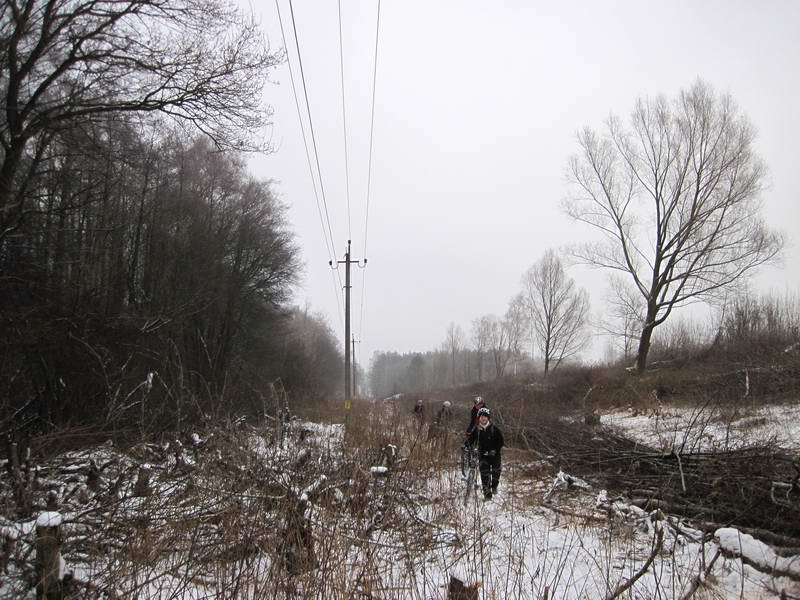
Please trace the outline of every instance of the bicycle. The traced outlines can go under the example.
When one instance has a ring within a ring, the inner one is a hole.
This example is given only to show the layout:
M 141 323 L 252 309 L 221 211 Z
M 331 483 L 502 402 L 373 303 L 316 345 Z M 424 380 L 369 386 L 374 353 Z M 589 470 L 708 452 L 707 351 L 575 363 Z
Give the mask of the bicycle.
M 465 444 L 462 448 L 460 463 L 462 478 L 465 481 L 466 487 L 464 498 L 464 505 L 468 503 L 470 496 L 474 494 L 477 489 L 478 485 L 477 479 L 479 471 L 479 454 L 477 444 Z

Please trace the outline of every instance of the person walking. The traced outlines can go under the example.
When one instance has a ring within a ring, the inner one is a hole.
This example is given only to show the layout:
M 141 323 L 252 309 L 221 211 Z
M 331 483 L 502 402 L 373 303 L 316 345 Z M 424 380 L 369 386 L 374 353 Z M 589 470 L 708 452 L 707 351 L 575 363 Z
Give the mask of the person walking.
M 420 421 L 420 424 L 424 419 L 425 407 L 422 399 L 418 399 L 414 407 L 413 412 L 414 416 Z
M 491 411 L 484 406 L 477 411 L 478 423 L 471 433 L 468 442 L 478 445 L 479 459 L 479 468 L 484 500 L 490 500 L 497 491 L 502 469 L 501 451 L 504 446 L 504 439 L 501 431 L 491 420 Z
M 435 418 L 434 424 L 440 427 L 447 429 L 449 428 L 451 423 L 452 417 L 451 402 L 446 400 L 442 404 Z
M 483 408 L 488 408 L 482 396 L 475 396 L 473 405 L 471 410 L 470 421 L 466 429 L 465 436 L 466 440 L 464 446 L 468 445 L 471 434 L 478 424 L 478 411 Z
M 434 447 L 440 445 L 446 448 L 448 435 L 451 427 L 452 415 L 451 402 L 446 400 L 442 404 L 434 419 L 431 429 L 429 431 L 429 439 Z

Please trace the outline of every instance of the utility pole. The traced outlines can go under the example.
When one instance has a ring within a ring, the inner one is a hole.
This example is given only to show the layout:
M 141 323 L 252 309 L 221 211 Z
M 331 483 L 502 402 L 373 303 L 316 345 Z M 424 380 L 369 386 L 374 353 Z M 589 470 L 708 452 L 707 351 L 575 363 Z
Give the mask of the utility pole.
M 350 339 L 351 335 L 350 330 L 350 266 L 353 262 L 363 269 L 367 263 L 366 257 L 363 262 L 363 268 L 359 260 L 350 260 L 350 252 L 351 240 L 347 241 L 347 250 L 344 261 L 336 261 L 337 266 L 333 267 L 333 261 L 329 261 L 329 264 L 332 268 L 338 268 L 338 264 L 345 264 L 345 337 L 345 409 L 349 411 L 351 407 L 351 370 Z

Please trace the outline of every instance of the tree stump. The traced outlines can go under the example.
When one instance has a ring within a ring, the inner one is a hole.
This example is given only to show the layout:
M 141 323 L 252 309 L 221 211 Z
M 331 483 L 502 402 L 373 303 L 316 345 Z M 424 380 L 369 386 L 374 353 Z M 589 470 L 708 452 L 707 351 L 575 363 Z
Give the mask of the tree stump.
M 289 507 L 283 537 L 283 557 L 287 572 L 290 576 L 296 576 L 317 567 L 317 560 L 315 555 L 313 538 L 310 520 L 305 516 L 306 501 L 298 500 Z
M 480 583 L 478 582 L 468 585 L 459 579 L 451 575 L 447 595 L 448 600 L 478 600 L 479 594 Z
M 96 494 L 100 490 L 101 484 L 101 474 L 99 469 L 94 459 L 90 459 L 89 469 L 87 477 L 87 485 L 90 490 Z
M 37 599 L 46 600 L 62 599 L 61 578 L 61 550 L 62 541 L 61 526 L 62 518 L 59 512 L 42 512 L 38 518 L 36 524 L 36 551 Z
M 151 465 L 144 463 L 139 468 L 136 482 L 134 486 L 134 495 L 138 497 L 144 497 L 149 496 L 152 492 L 150 487 Z
M 8 527 L 2 527 L 0 530 L 0 542 L 3 542 L 0 546 L 0 574 L 7 574 L 8 570 L 8 563 L 14 553 L 19 535 L 15 529 Z

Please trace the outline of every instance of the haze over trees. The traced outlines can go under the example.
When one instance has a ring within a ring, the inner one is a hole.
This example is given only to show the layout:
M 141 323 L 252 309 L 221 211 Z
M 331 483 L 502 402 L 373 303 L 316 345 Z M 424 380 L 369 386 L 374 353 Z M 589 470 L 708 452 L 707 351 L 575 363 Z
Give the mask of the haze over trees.
M 522 347 L 527 338 L 529 318 L 520 294 L 509 301 L 509 306 L 503 318 L 489 314 L 473 319 L 469 345 L 465 341 L 465 335 L 461 327 L 452 322 L 446 329 L 444 340 L 437 350 L 419 353 L 376 352 L 371 359 L 369 374 L 369 387 L 374 396 L 384 398 L 400 393 L 418 393 L 501 378 L 507 374 L 509 364 L 517 364 L 529 358 Z
M 760 214 L 765 168 L 753 148 L 755 130 L 728 95 L 720 95 L 700 80 L 670 103 L 665 97 L 638 99 L 627 128 L 619 118 L 611 116 L 602 135 L 586 127 L 578 136 L 580 151 L 568 164 L 573 195 L 565 202 L 565 210 L 574 220 L 586 223 L 601 233 L 602 240 L 573 247 L 573 255 L 588 264 L 621 273 L 634 295 L 640 299 L 642 319 L 635 362 L 639 373 L 645 369 L 653 331 L 668 319 L 675 308 L 693 301 L 706 300 L 739 283 L 757 267 L 775 258 L 783 247 L 783 237 L 765 226 Z

